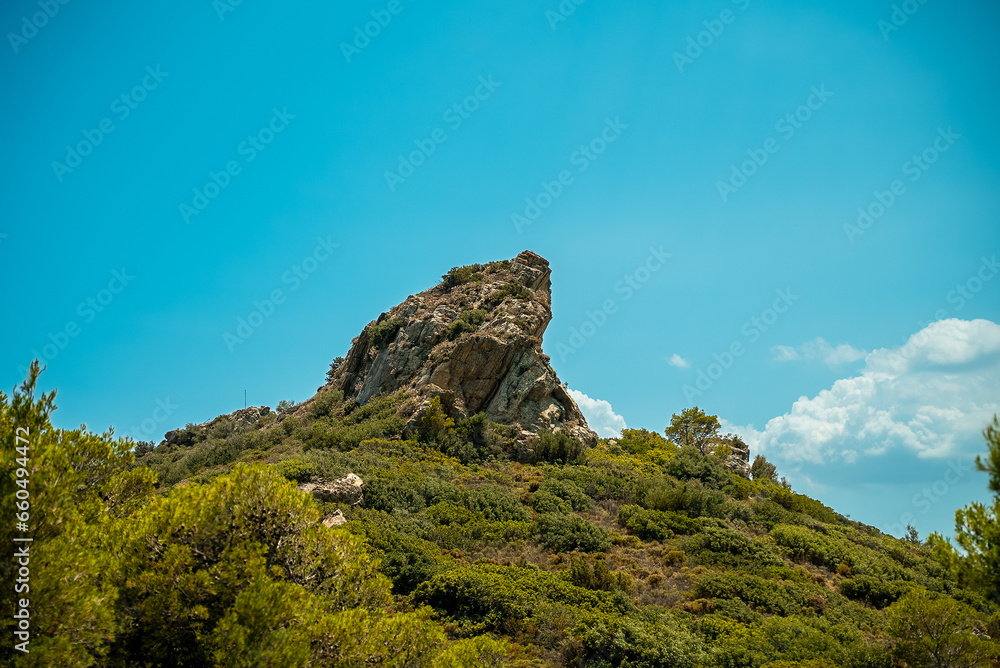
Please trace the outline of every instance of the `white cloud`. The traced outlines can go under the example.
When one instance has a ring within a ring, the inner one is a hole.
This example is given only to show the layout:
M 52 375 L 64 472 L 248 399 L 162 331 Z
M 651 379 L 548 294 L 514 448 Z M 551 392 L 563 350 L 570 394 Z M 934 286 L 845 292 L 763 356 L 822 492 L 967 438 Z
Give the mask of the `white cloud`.
M 622 429 L 628 428 L 622 415 L 616 414 L 608 401 L 592 398 L 582 392 L 567 388 L 568 392 L 580 408 L 590 427 L 601 437 L 620 437 Z
M 783 345 L 779 345 L 772 347 L 771 351 L 774 356 L 773 360 L 781 362 L 819 359 L 830 366 L 856 361 L 863 358 L 867 355 L 866 351 L 857 349 L 846 343 L 839 344 L 835 347 L 821 337 L 817 337 L 815 340 L 807 342 L 796 348 Z
M 981 431 L 1000 409 L 1000 325 L 990 321 L 950 319 L 934 322 L 910 337 L 904 347 L 877 349 L 868 355 L 859 376 L 841 379 L 812 398 L 800 397 L 786 414 L 770 420 L 761 432 L 746 426 L 744 440 L 785 459 L 819 463 L 835 460 L 853 464 L 865 455 L 872 457 L 900 447 L 922 458 L 944 458 L 967 446 L 979 447 Z M 791 354 L 782 349 L 780 355 Z
M 675 353 L 671 357 L 666 359 L 669 365 L 681 368 L 690 368 L 690 362 L 679 355 Z

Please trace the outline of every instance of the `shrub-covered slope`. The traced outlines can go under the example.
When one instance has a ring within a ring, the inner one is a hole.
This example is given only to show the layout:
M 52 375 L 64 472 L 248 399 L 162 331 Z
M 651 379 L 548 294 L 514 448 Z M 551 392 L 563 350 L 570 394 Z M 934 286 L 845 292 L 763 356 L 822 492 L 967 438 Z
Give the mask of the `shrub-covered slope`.
M 405 393 L 381 397 L 361 407 L 328 389 L 307 405 L 242 427 L 219 422 L 178 446 L 160 445 L 138 460 L 156 472 L 163 492 L 183 477 L 191 485 L 209 485 L 239 462 L 265 462 L 290 480 L 335 479 L 352 471 L 364 480 L 364 502 L 357 506 L 326 504 L 323 514 L 340 509 L 349 521 L 342 528 L 362 541 L 391 585 L 394 607 L 431 610 L 450 638 L 500 638 L 510 643 L 505 666 L 859 666 L 987 665 L 1000 637 L 1000 617 L 987 589 L 961 586 L 947 560 L 918 539 L 900 540 L 845 517 L 776 480 L 774 470 L 762 458 L 754 464 L 755 479 L 744 478 L 726 467 L 725 439 L 711 433 L 697 446 L 679 438 L 675 415 L 672 441 L 647 430 L 626 430 L 621 439 L 605 439 L 591 449 L 563 434 L 544 434 L 524 445 L 510 429 L 478 415 L 453 421 L 437 401 L 426 412 L 411 439 L 403 439 L 400 411 L 407 401 Z M 935 651 L 952 658 L 928 664 L 927 627 L 941 628 Z

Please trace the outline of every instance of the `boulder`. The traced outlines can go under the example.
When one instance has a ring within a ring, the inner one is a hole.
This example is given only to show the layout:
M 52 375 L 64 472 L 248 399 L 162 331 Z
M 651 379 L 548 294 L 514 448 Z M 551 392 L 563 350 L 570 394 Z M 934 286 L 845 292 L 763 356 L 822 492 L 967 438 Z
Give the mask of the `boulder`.
M 322 523 L 328 528 L 336 526 L 340 526 L 344 524 L 348 521 L 339 508 L 334 513 L 323 518 Z
M 363 482 L 360 477 L 352 473 L 348 473 L 345 477 L 332 481 L 317 479 L 299 485 L 299 490 L 311 493 L 314 499 L 319 502 L 334 503 L 343 503 L 357 506 L 363 502 Z

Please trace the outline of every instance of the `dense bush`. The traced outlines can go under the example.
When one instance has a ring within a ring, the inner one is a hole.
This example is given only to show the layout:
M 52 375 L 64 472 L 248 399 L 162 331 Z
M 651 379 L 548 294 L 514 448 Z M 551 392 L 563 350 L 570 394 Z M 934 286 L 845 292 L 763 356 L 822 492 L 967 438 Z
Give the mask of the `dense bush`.
M 567 552 L 578 550 L 585 552 L 599 552 L 608 550 L 610 546 L 610 536 L 608 532 L 592 524 L 575 514 L 555 513 L 545 513 L 538 516 L 537 523 L 541 541 L 547 548 L 560 552 Z
M 678 484 L 663 480 L 659 480 L 640 488 L 637 500 L 639 504 L 651 509 L 668 511 L 683 512 L 693 517 L 706 516 L 723 517 L 729 509 L 727 497 L 723 492 L 708 488 L 697 479 Z
M 572 464 L 577 462 L 581 459 L 585 449 L 584 444 L 564 432 L 540 432 L 536 438 L 532 440 L 531 445 L 533 451 L 532 462 L 543 462 L 563 464 Z
M 552 512 L 565 512 L 586 510 L 592 505 L 592 501 L 580 487 L 580 486 L 571 480 L 562 480 L 550 478 L 545 480 L 532 496 L 530 502 L 533 508 L 539 513 Z
M 374 347 L 380 349 L 393 340 L 406 321 L 402 318 L 394 318 L 379 322 L 368 327 L 368 331 L 371 343 Z
M 492 298 L 494 302 L 498 303 L 509 297 L 522 300 L 531 298 L 531 293 L 522 283 L 515 281 L 511 281 L 503 286 Z
M 824 566 L 833 570 L 847 559 L 847 553 L 842 547 L 823 535 L 805 527 L 786 524 L 779 524 L 771 530 L 771 535 L 777 544 L 783 546 L 792 558 L 798 560 L 806 560 L 818 566 Z
M 573 631 L 582 639 L 583 657 L 587 666 L 626 666 L 630 668 L 656 668 L 667 666 L 674 668 L 694 668 L 701 665 L 704 658 L 703 646 L 699 638 L 669 614 L 651 610 L 644 613 L 620 616 L 596 615 L 579 624 Z
M 633 583 L 626 573 L 612 572 L 603 557 L 599 556 L 594 562 L 592 566 L 586 558 L 580 557 L 574 557 L 571 562 L 571 567 L 567 574 L 569 581 L 577 586 L 592 590 L 609 591 L 630 591 L 633 587 Z
M 464 310 L 448 327 L 448 331 L 449 339 L 453 340 L 463 333 L 468 333 L 476 331 L 486 318 L 487 312 L 480 309 Z
M 768 566 L 782 566 L 784 562 L 779 558 L 765 545 L 758 541 L 752 540 L 729 527 L 706 525 L 700 534 L 691 541 L 692 551 L 696 553 L 700 562 L 708 564 L 720 564 L 740 567 L 755 570 Z
M 490 564 L 478 564 L 452 569 L 438 575 L 416 589 L 415 598 L 418 603 L 430 605 L 458 623 L 464 633 L 495 631 L 511 633 L 523 629 L 525 624 L 544 603 L 561 603 L 587 611 L 600 611 L 611 613 L 617 610 L 614 596 L 609 593 L 589 590 L 572 584 L 557 574 L 528 567 L 507 567 Z
M 493 486 L 476 487 L 465 493 L 464 503 L 465 507 L 474 512 L 480 513 L 486 520 L 495 522 L 514 521 L 526 521 L 531 519 L 531 514 L 520 502 L 501 489 Z
M 442 276 L 443 285 L 447 290 L 462 284 L 474 282 L 478 283 L 482 281 L 483 275 L 483 271 L 486 267 L 481 264 L 474 264 L 470 265 L 462 266 L 452 268 Z
M 278 472 L 287 479 L 297 482 L 307 482 L 318 472 L 315 463 L 303 461 L 299 459 L 286 459 L 278 463 L 276 467 Z
M 861 575 L 841 581 L 839 587 L 840 593 L 851 599 L 861 601 L 880 609 L 888 606 L 897 600 L 913 587 L 912 583 L 904 581 L 889 581 L 873 576 Z
M 703 526 L 701 521 L 673 511 L 661 511 L 644 509 L 637 505 L 624 505 L 619 509 L 618 518 L 619 525 L 626 529 L 631 533 L 647 540 L 665 540 L 673 537 L 678 534 L 690 534 L 699 532 Z

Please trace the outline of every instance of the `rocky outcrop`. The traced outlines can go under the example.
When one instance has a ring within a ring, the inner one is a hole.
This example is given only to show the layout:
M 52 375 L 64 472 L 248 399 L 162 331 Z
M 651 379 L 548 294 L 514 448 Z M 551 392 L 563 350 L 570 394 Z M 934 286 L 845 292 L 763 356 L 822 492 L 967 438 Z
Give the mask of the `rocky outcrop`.
M 330 528 L 343 525 L 348 521 L 339 508 L 333 513 L 323 518 L 322 523 L 325 527 Z
M 729 468 L 741 476 L 749 478 L 751 465 L 749 459 L 749 447 L 739 439 L 725 438 L 725 439 L 711 443 L 707 446 L 705 454 L 712 454 L 718 447 L 727 447 L 730 451 L 723 463 Z
M 332 481 L 317 479 L 299 485 L 299 490 L 310 493 L 317 502 L 342 503 L 356 505 L 363 503 L 363 482 L 360 477 L 352 473 L 348 473 L 345 477 Z
M 512 260 L 452 269 L 439 285 L 410 297 L 365 327 L 325 387 L 342 389 L 346 398 L 364 404 L 374 397 L 404 389 L 418 402 L 411 423 L 419 416 L 432 397 L 439 396 L 453 417 L 466 417 L 482 411 L 492 421 L 519 425 L 525 438 L 544 430 L 563 431 L 589 444 L 598 439 L 541 350 L 542 337 L 551 319 L 551 272 L 547 260 L 527 250 Z
M 234 426 L 249 426 L 256 425 L 261 418 L 271 413 L 270 406 L 250 406 L 225 415 L 221 415 L 208 422 L 197 425 L 190 425 L 184 428 L 165 432 L 164 441 L 167 445 L 190 445 L 194 442 L 205 438 L 209 430 L 218 423 L 222 421 L 229 421 Z

